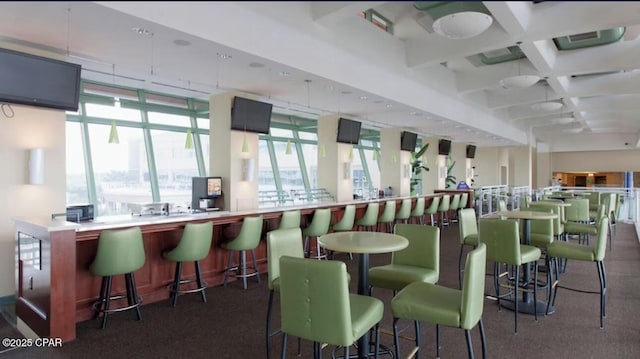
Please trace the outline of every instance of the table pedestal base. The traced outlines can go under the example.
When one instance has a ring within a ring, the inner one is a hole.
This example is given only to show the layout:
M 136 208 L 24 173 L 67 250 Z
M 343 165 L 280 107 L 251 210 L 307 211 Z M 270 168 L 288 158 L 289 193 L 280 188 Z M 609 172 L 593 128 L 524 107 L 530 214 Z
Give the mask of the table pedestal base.
M 547 307 L 547 302 L 540 300 L 536 302 L 532 301 L 527 302 L 520 300 L 518 303 L 518 312 L 520 313 L 534 315 L 534 307 L 536 312 L 537 310 L 538 315 L 545 315 Z M 515 302 L 506 300 L 501 300 L 500 305 L 505 308 L 514 311 L 515 309 Z M 555 310 L 554 306 L 549 306 L 549 313 L 547 314 L 552 314 Z

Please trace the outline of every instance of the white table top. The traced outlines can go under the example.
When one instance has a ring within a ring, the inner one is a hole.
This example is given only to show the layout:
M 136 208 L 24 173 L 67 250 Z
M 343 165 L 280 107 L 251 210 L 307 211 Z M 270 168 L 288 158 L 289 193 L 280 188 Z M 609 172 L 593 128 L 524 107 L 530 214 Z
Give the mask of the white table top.
M 409 243 L 407 239 L 398 235 L 378 232 L 358 231 L 351 231 L 347 232 L 337 232 L 324 235 L 317 240 L 321 246 L 328 249 L 341 252 L 362 253 L 370 253 L 368 254 L 394 252 L 406 248 Z
M 553 219 L 557 218 L 557 214 L 549 213 L 534 211 L 500 211 L 495 215 L 503 217 L 514 219 Z

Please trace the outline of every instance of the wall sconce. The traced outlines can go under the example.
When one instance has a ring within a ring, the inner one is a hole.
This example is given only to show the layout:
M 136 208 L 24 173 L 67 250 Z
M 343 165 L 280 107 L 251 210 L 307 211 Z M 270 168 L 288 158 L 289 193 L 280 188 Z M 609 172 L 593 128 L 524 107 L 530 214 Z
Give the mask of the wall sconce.
M 243 158 L 241 167 L 242 173 L 242 181 L 252 181 L 253 179 L 254 159 L 252 158 Z
M 326 158 L 326 149 L 325 144 L 320 144 L 320 157 L 324 158 L 325 156 Z
M 39 185 L 44 183 L 44 149 L 40 148 L 30 149 L 29 162 L 29 184 Z
M 405 164 L 403 168 L 404 169 L 403 173 L 403 177 L 406 178 L 410 178 L 411 176 L 411 165 L 409 164 Z
M 343 165 L 343 179 L 347 180 L 350 179 L 351 179 L 352 166 L 351 162 L 344 162 Z

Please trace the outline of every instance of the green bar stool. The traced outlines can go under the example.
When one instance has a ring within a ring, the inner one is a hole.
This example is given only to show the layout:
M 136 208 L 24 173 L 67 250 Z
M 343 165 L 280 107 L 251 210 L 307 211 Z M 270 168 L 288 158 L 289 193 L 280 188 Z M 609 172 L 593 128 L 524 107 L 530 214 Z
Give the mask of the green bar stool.
M 200 292 L 202 301 L 206 303 L 206 296 L 205 291 L 207 284 L 203 282 L 200 269 L 199 261 L 207 257 L 212 242 L 213 226 L 213 222 L 206 222 L 202 223 L 187 223 L 183 232 L 179 244 L 173 249 L 163 253 L 163 257 L 168 260 L 176 262 L 174 281 L 169 287 L 173 307 L 177 306 L 178 295 L 181 294 Z M 194 280 L 181 280 L 182 262 L 190 262 L 194 262 L 196 278 L 197 288 L 188 290 L 180 290 L 180 284 L 194 283 Z
M 355 205 L 346 205 L 344 211 L 343 215 L 341 220 L 334 224 L 331 228 L 333 232 L 352 231 L 355 221 L 355 216 L 356 210 Z M 349 258 L 352 259 L 353 255 L 349 252 Z M 334 253 L 335 252 L 331 251 L 332 255 L 332 260 L 334 257 Z
M 255 248 L 258 246 L 262 232 L 263 222 L 263 215 L 253 217 L 245 217 L 240 232 L 237 237 L 230 241 L 222 244 L 222 248 L 229 250 L 229 256 L 227 269 L 225 270 L 223 286 L 226 286 L 229 273 L 235 271 L 235 277 L 243 278 L 243 289 L 246 289 L 248 277 L 256 276 L 258 283 L 260 283 L 260 277 L 255 256 Z M 246 251 L 251 251 L 253 263 L 252 272 L 248 274 L 246 263 Z M 239 266 L 232 266 L 234 251 L 240 251 L 240 261 Z
M 430 216 L 430 225 L 433 226 L 435 225 L 435 217 L 434 217 L 437 212 L 440 202 L 440 197 L 433 197 L 430 206 L 425 209 L 425 216 L 428 215 Z
M 379 227 L 382 225 L 386 227 L 383 232 L 390 233 L 393 231 L 393 223 L 395 222 L 396 208 L 396 200 L 390 200 L 385 202 L 385 205 L 382 214 L 381 213 L 377 220 Z
M 401 221 L 401 223 L 407 224 L 410 216 L 411 216 L 411 211 L 412 201 L 409 197 L 409 199 L 403 199 L 401 203 L 400 207 L 395 215 L 395 221 L 393 222 Z
M 305 237 L 304 247 L 307 254 L 308 252 L 308 257 L 318 259 L 325 259 L 327 258 L 326 254 L 319 244 L 317 240 L 318 237 L 328 233 L 331 219 L 331 209 L 327 208 L 323 209 L 317 209 L 314 211 L 313 218 L 309 226 L 303 230 L 303 234 Z M 310 249 L 309 241 L 310 237 L 314 237 L 316 242 L 316 251 L 314 255 Z
M 375 226 L 376 226 L 379 212 L 379 202 L 373 202 L 368 204 L 365 213 L 356 223 L 358 229 L 362 229 L 366 230 L 373 231 Z
M 462 288 L 462 260 L 464 248 L 466 246 L 477 247 L 479 238 L 476 213 L 474 208 L 463 208 L 458 211 L 459 223 L 459 235 L 461 247 L 460 248 L 458 268 L 459 280 L 459 288 Z
M 141 268 L 145 262 L 145 254 L 141 231 L 140 227 L 133 227 L 128 229 L 118 230 L 108 230 L 102 231 L 99 237 L 96 256 L 90 266 L 90 272 L 94 275 L 102 277 L 101 287 L 98 301 L 94 305 L 94 320 L 101 312 L 103 316 L 101 326 L 103 330 L 106 326 L 108 314 L 114 312 L 135 309 L 138 320 L 142 319 L 140 308 L 141 301 L 138 297 L 133 272 Z M 117 275 L 124 275 L 125 279 L 126 296 L 120 295 L 112 296 L 112 278 Z M 123 307 L 115 308 L 110 307 L 112 300 L 126 299 L 129 305 Z
M 278 229 L 283 229 L 300 228 L 301 215 L 299 210 L 292 210 L 283 212 L 281 218 L 280 223 Z
M 443 195 L 439 205 L 437 211 L 440 215 L 439 225 L 441 229 L 442 228 L 449 225 L 447 214 L 450 208 L 450 198 L 451 198 L 449 194 L 444 194 L 446 195 Z
M 450 203 L 449 210 L 453 212 L 453 217 L 451 220 L 452 224 L 458 221 L 457 216 L 457 211 L 459 208 L 460 201 L 461 197 L 461 194 L 455 194 L 452 198 Z
M 415 219 L 414 223 L 419 224 L 424 224 L 425 201 L 425 197 L 420 197 L 416 199 L 416 203 L 410 215 L 411 219 Z

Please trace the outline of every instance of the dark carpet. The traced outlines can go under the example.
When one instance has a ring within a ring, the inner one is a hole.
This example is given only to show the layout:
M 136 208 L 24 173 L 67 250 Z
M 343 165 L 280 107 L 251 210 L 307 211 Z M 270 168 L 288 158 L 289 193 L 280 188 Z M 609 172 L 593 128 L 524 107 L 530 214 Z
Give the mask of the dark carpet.
M 134 312 L 124 312 L 110 315 L 107 328 L 100 331 L 98 320 L 77 323 L 77 339 L 58 348 L 33 348 L 4 351 L 0 357 L 7 358 L 265 358 L 265 324 L 268 295 L 266 277 L 263 273 L 261 285 L 251 280 L 248 289 L 242 291 L 240 283 L 235 282 L 227 287 L 212 287 L 207 290 L 208 303 L 201 303 L 199 295 L 181 295 L 177 308 L 172 308 L 167 301 L 143 306 L 143 321 L 136 321 Z M 531 315 L 519 315 L 519 334 L 514 334 L 514 312 L 504 309 L 499 311 L 495 301 L 486 298 L 483 318 L 488 344 L 488 357 L 551 358 L 640 358 L 640 248 L 634 226 L 622 223 L 617 225 L 612 251 L 607 250 L 605 262 L 608 284 L 605 329 L 599 329 L 599 296 L 594 294 L 586 294 L 560 289 L 556 303 L 556 312 L 548 316 L 540 316 L 537 323 Z M 457 262 L 459 246 L 457 226 L 453 225 L 442 232 L 440 285 L 457 287 Z M 561 285 L 588 290 L 598 291 L 597 269 L 595 264 L 572 261 L 567 264 L 567 271 L 561 278 Z M 464 358 L 468 356 L 463 330 L 442 327 L 441 358 Z M 435 357 L 435 326 L 424 323 L 422 330 L 422 357 Z M 392 320 L 389 307 L 391 291 L 377 290 L 373 294 L 385 302 L 386 311 L 382 326 L 390 330 Z M 272 358 L 280 357 L 281 335 L 272 338 Z M 476 328 L 472 333 L 476 357 L 481 357 L 479 333 Z M 371 265 L 387 264 L 390 255 L 376 255 L 371 257 Z M 18 334 L 4 322 L 0 327 L 0 336 L 11 337 Z M 303 340 L 302 358 L 312 358 L 312 344 Z M 345 255 L 352 278 L 357 276 L 357 259 L 349 261 Z M 295 340 L 289 340 L 288 357 L 296 357 Z M 486 277 L 486 293 L 494 293 L 491 277 Z M 382 335 L 382 343 L 391 347 L 394 339 L 389 335 Z M 279 301 L 275 300 L 274 323 L 279 322 Z M 403 339 L 401 346 L 406 356 L 412 343 Z M 330 359 L 334 346 L 323 349 L 323 356 Z

